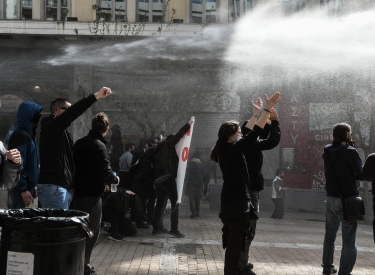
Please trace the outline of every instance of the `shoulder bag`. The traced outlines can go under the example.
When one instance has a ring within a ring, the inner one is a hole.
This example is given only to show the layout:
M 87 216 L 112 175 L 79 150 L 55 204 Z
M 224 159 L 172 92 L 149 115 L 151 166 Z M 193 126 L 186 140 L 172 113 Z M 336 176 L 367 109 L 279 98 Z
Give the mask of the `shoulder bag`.
M 357 195 L 355 196 L 344 197 L 342 193 L 341 187 L 336 175 L 334 168 L 334 162 L 331 156 L 332 166 L 332 171 L 334 175 L 335 179 L 340 190 L 340 196 L 342 201 L 343 213 L 343 217 L 344 221 L 362 221 L 365 214 L 365 209 L 363 201 L 361 197 Z

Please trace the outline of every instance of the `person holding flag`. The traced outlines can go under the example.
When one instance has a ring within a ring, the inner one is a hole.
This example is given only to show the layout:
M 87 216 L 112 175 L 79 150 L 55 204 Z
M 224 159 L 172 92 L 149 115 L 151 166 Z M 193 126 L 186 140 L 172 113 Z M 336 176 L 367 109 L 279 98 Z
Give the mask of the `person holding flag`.
M 181 238 L 185 237 L 178 229 L 178 222 L 179 210 L 177 185 L 176 181 L 179 165 L 179 157 L 176 151 L 176 146 L 186 133 L 189 133 L 191 127 L 195 120 L 195 118 L 191 117 L 190 121 L 186 124 L 174 135 L 169 135 L 166 139 L 161 141 L 155 149 L 154 162 L 155 186 L 157 201 L 154 214 L 153 227 L 152 235 L 163 233 L 168 233 L 176 237 Z M 168 198 L 171 203 L 171 229 L 169 232 L 163 227 L 162 218 L 164 211 L 163 206 Z M 183 151 L 187 159 L 188 150 Z

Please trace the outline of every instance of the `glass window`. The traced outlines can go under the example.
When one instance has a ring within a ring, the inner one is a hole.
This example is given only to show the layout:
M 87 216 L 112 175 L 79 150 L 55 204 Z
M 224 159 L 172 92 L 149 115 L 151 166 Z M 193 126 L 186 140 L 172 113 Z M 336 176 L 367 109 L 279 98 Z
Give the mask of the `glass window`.
M 216 23 L 216 0 L 192 0 L 192 22 L 197 23 Z
M 71 12 L 70 13 L 71 7 L 71 0 L 45 0 L 46 8 L 46 20 L 49 21 L 65 21 L 66 17 L 70 16 Z
M 295 149 L 293 148 L 283 148 L 282 151 L 282 167 L 287 171 L 289 171 L 294 170 L 295 154 Z
M 98 18 L 96 19 L 101 19 L 107 21 L 126 21 L 126 0 L 99 0 L 99 7 L 98 14 L 97 12 Z
M 21 14 L 21 18 L 27 20 L 31 20 L 32 18 L 32 0 L 22 0 L 22 7 Z
M 150 8 L 149 1 L 147 0 L 139 0 L 138 7 L 138 20 L 141 22 L 149 22 L 149 6 Z
M 151 0 L 153 1 L 145 0 L 138 0 L 138 20 L 142 22 L 152 22 L 156 23 L 161 22 L 164 20 L 165 12 L 164 8 L 165 10 L 164 0 Z
M 19 1 L 17 0 L 5 0 L 5 8 L 4 19 L 19 19 L 19 10 L 20 6 L 19 5 Z

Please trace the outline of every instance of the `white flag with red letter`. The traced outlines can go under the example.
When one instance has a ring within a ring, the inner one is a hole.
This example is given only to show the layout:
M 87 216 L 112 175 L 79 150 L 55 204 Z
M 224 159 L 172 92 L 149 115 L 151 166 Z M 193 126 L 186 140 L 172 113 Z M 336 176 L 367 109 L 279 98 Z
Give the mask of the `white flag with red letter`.
M 190 146 L 193 130 L 194 122 L 193 122 L 190 127 L 190 128 L 186 134 L 184 135 L 176 146 L 176 151 L 179 158 L 179 162 L 177 175 L 176 182 L 177 186 L 178 198 L 177 203 L 181 203 L 181 200 L 184 182 L 187 164 L 189 153 Z M 194 117 L 191 118 L 195 121 Z

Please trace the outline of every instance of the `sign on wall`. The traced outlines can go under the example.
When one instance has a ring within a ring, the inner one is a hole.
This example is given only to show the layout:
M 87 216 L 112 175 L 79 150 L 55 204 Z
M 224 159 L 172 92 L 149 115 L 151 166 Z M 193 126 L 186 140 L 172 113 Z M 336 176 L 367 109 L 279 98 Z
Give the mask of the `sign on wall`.
M 11 93 L 3 93 L 1 94 L 0 95 L 0 114 L 16 114 L 19 106 L 22 102 L 27 101 L 32 101 L 26 96 L 21 94 Z

